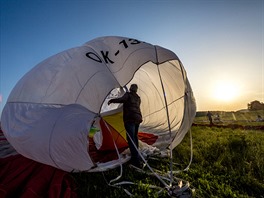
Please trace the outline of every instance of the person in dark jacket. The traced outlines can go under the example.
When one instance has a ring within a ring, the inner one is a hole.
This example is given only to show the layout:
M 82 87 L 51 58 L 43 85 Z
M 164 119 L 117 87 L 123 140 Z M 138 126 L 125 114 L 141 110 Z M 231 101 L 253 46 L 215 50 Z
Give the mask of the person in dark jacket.
M 108 105 L 112 103 L 123 103 L 123 119 L 125 128 L 127 132 L 127 138 L 129 147 L 131 154 L 131 164 L 137 167 L 141 167 L 141 163 L 140 158 L 138 152 L 138 131 L 140 124 L 142 121 L 142 116 L 140 108 L 141 100 L 137 93 L 138 88 L 137 84 L 132 84 L 130 87 L 129 92 L 126 92 L 122 97 L 109 100 Z
M 208 110 L 207 116 L 209 120 L 211 126 L 212 124 L 213 126 L 213 122 L 212 118 L 213 114 L 209 111 Z

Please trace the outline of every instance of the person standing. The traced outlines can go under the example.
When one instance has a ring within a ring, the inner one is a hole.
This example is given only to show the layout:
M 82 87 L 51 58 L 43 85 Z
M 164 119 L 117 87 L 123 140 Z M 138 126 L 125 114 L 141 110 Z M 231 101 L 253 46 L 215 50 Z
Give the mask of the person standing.
M 123 103 L 123 118 L 124 124 L 127 134 L 127 139 L 129 147 L 131 154 L 131 164 L 139 168 L 141 168 L 141 161 L 138 152 L 138 145 L 139 147 L 138 138 L 138 132 L 140 124 L 142 121 L 142 116 L 140 108 L 141 100 L 138 94 L 137 93 L 138 88 L 137 84 L 131 84 L 129 91 L 125 93 L 122 97 L 109 100 L 108 105 L 112 103 Z
M 212 124 L 213 126 L 212 116 L 214 115 L 209 111 L 208 110 L 207 116 L 209 120 L 211 126 Z

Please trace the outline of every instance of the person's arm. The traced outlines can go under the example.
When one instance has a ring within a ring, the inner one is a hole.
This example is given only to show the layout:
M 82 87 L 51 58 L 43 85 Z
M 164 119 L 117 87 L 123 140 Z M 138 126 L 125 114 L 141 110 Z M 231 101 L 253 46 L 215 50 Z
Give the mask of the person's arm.
M 123 103 L 127 101 L 129 96 L 128 93 L 125 93 L 122 97 L 109 100 L 108 103 L 108 105 L 112 103 Z

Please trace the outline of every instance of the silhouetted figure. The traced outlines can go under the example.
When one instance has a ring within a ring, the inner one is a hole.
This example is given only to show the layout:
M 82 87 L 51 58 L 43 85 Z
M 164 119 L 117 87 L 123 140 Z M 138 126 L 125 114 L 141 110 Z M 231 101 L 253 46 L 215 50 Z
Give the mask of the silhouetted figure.
M 138 132 L 139 126 L 142 121 L 142 117 L 140 109 L 141 100 L 139 96 L 137 94 L 138 87 L 135 83 L 130 86 L 129 92 L 126 92 L 122 97 L 114 99 L 109 100 L 108 105 L 112 103 L 123 103 L 123 119 L 126 131 L 127 131 L 128 136 L 127 138 L 129 147 L 131 154 L 131 164 L 137 167 L 141 168 L 141 163 L 138 152 Z
M 215 119 L 213 120 L 220 122 L 221 122 L 219 114 L 217 112 Z
M 211 126 L 212 124 L 213 126 L 213 122 L 212 118 L 213 114 L 209 111 L 208 110 L 207 116 L 209 120 Z
M 264 119 L 259 115 L 258 114 L 256 121 L 256 122 L 260 122 L 264 121 Z

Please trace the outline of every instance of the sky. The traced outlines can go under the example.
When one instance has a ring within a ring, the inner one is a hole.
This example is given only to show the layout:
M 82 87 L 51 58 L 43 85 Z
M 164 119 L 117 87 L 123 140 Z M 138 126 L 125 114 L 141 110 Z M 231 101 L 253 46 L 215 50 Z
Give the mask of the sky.
M 183 64 L 195 96 L 198 111 L 216 110 L 227 111 L 236 111 L 242 109 L 246 109 L 249 102 L 256 100 L 264 103 L 264 0 L 97 0 L 93 1 L 89 0 L 0 0 L 0 16 L 1 20 L 0 29 L 0 114 L 12 89 L 23 75 L 40 62 L 53 55 L 70 48 L 79 46 L 95 38 L 103 36 L 121 36 L 133 38 L 169 49 L 177 55 Z

